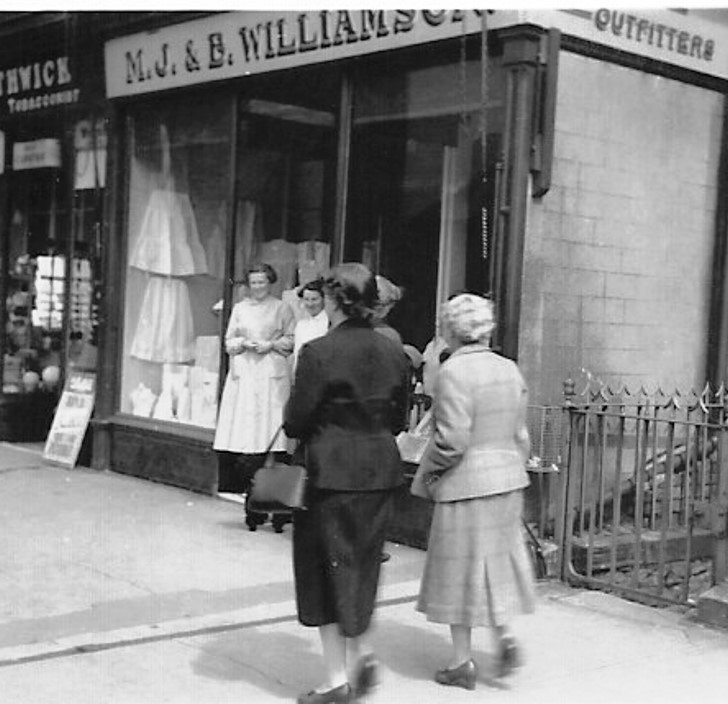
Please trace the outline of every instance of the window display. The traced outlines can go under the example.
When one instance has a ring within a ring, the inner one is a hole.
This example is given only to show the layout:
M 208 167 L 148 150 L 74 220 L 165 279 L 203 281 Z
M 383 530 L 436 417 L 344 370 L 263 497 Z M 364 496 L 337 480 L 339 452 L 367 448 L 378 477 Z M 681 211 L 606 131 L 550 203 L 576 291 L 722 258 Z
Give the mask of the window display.
M 67 214 L 63 196 L 66 179 L 59 162 L 52 167 L 29 168 L 19 158 L 8 184 L 10 222 L 5 247 L 9 266 L 6 302 L 6 339 L 3 372 L 3 393 L 34 393 L 38 391 L 55 391 L 63 378 L 64 351 L 63 344 L 66 321 L 68 274 L 73 272 L 72 286 L 79 294 L 83 292 L 80 262 L 74 258 L 71 272 L 67 268 L 69 246 Z M 14 155 L 59 144 L 55 138 L 16 143 L 13 148 Z M 87 314 L 84 297 L 75 296 L 71 300 L 77 322 Z M 91 276 L 84 267 L 83 274 Z
M 221 318 L 215 304 L 223 297 L 228 204 L 225 198 L 230 171 L 229 102 L 212 101 L 197 105 L 168 103 L 155 110 L 141 110 L 131 118 L 133 147 L 130 166 L 128 248 L 125 302 L 124 352 L 121 379 L 121 410 L 138 416 L 208 427 L 215 425 L 219 370 Z

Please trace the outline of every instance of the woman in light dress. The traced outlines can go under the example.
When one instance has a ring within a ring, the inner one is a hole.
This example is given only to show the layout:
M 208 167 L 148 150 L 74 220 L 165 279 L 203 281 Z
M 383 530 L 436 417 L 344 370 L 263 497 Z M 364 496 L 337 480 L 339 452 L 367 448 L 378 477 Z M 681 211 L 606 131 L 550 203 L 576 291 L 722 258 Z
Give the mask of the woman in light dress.
M 444 304 L 440 317 L 443 336 L 452 355 L 441 365 L 435 384 L 433 408 L 434 434 L 411 485 L 413 494 L 435 501 L 426 561 L 417 608 L 429 620 L 450 625 L 453 649 L 450 663 L 434 675 L 439 684 L 475 689 L 478 669 L 471 655 L 471 628 L 478 626 L 490 627 L 495 636 L 496 676 L 506 676 L 520 660 L 514 639 L 508 629 L 513 617 L 534 609 L 533 573 L 522 534 L 522 491 L 529 483 L 526 466 L 529 455 L 529 438 L 526 424 L 527 388 L 517 365 L 490 350 L 489 343 L 494 324 L 492 302 L 478 295 L 461 294 Z
M 263 463 L 266 449 L 282 423 L 283 409 L 289 397 L 291 382 L 288 358 L 293 349 L 294 316 L 288 305 L 272 295 L 270 289 L 277 279 L 275 270 L 264 262 L 248 267 L 245 278 L 250 294 L 233 307 L 225 336 L 226 350 L 230 357 L 229 369 L 223 390 L 213 447 L 220 453 L 220 490 L 248 493 L 252 476 Z M 271 450 L 285 454 L 288 439 L 281 430 Z M 252 531 L 266 519 L 263 515 L 248 513 L 245 520 Z M 277 530 L 282 529 L 282 524 L 274 524 Z
M 329 320 L 324 307 L 323 283 L 321 279 L 316 279 L 305 284 L 298 290 L 298 296 L 307 315 L 296 322 L 294 333 L 293 368 L 294 372 L 301 347 L 307 342 L 327 334 L 329 327 Z

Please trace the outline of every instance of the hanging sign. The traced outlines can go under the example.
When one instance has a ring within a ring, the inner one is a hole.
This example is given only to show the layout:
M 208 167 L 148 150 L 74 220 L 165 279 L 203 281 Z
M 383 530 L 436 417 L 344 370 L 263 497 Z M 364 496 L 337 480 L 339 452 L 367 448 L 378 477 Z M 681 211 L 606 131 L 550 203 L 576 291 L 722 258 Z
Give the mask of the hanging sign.
M 47 461 L 70 467 L 75 466 L 91 416 L 95 399 L 95 374 L 88 372 L 70 372 L 66 382 L 45 445 L 43 456 Z
M 13 145 L 13 170 L 18 171 L 32 169 L 54 167 L 56 168 L 61 166 L 61 145 L 60 140 L 54 139 L 42 139 L 28 142 L 18 142 Z
M 74 190 L 87 190 L 105 187 L 107 148 L 106 122 L 102 119 L 93 120 L 84 118 L 76 123 L 74 134 L 75 168 L 74 183 Z

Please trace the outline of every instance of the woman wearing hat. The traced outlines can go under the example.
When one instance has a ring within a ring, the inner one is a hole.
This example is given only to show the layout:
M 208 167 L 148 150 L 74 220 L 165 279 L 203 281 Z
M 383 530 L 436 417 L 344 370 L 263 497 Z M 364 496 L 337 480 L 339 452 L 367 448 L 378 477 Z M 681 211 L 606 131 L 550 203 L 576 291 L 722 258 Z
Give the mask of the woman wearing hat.
M 490 626 L 495 635 L 497 676 L 505 676 L 518 662 L 518 652 L 507 627 L 514 616 L 534 610 L 534 594 L 532 570 L 521 533 L 522 491 L 529 483 L 525 467 L 529 454 L 529 439 L 526 425 L 527 389 L 517 365 L 491 351 L 489 343 L 494 324 L 492 303 L 479 295 L 460 294 L 443 305 L 440 321 L 443 335 L 452 354 L 441 366 L 435 385 L 433 412 L 434 435 L 412 483 L 413 494 L 435 501 L 427 554 L 417 607 L 430 621 L 449 624 L 453 647 L 451 661 L 434 676 L 438 683 L 474 690 L 478 671 L 471 652 L 472 627 Z

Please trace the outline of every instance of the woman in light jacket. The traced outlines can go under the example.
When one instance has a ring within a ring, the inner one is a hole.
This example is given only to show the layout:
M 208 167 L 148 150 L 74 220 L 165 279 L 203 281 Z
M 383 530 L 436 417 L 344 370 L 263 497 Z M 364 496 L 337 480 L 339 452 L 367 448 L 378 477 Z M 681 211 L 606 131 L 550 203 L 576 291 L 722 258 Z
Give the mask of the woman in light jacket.
M 413 481 L 412 493 L 435 501 L 426 561 L 417 608 L 431 621 L 449 624 L 453 643 L 452 657 L 446 668 L 438 671 L 434 678 L 441 684 L 474 689 L 478 671 L 471 652 L 471 633 L 474 626 L 492 627 L 495 637 L 497 675 L 504 676 L 519 662 L 514 638 L 507 631 L 511 617 L 534 610 L 533 575 L 521 531 L 522 490 L 530 483 L 525 469 L 530 449 L 526 424 L 527 388 L 516 364 L 490 351 L 489 342 L 494 323 L 492 302 L 480 296 L 463 293 L 444 304 L 441 314 L 442 331 L 452 354 L 440 369 L 435 385 L 433 410 L 434 434 Z

